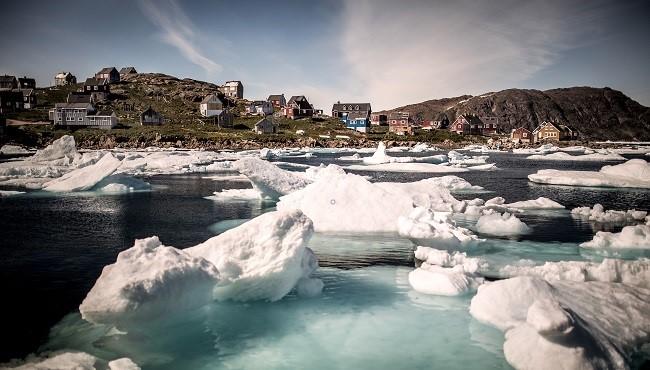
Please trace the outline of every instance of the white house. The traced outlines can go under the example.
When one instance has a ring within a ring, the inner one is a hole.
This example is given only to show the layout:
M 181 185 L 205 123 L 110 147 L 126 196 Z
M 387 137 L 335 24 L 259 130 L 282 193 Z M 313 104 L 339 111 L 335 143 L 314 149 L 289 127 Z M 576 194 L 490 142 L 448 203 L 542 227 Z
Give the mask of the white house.
M 117 117 L 113 111 L 97 111 L 93 105 L 89 103 L 57 103 L 54 108 L 49 111 L 49 116 L 56 126 L 74 127 L 72 126 L 110 129 L 117 125 Z
M 253 115 L 269 115 L 273 114 L 274 108 L 272 103 L 268 101 L 253 101 L 250 105 L 246 107 L 246 113 Z
M 218 96 L 214 94 L 209 94 L 211 95 L 206 96 L 200 104 L 200 112 L 202 116 L 207 117 L 212 117 L 218 115 L 223 111 L 224 105 Z

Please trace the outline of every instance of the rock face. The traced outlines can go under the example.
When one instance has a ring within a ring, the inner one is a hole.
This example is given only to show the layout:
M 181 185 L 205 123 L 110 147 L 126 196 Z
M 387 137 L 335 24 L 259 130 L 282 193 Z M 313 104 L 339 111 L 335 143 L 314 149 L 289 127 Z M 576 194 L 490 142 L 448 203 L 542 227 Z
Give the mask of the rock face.
M 582 139 L 595 139 L 650 140 L 650 108 L 643 106 L 620 92 L 609 88 L 573 87 L 542 91 L 536 90 L 510 89 L 478 96 L 464 96 L 429 101 L 397 108 L 391 111 L 406 111 L 423 119 L 439 119 L 446 114 L 451 123 L 459 115 L 465 113 L 496 116 L 499 120 L 499 131 L 508 134 L 512 128 L 524 127 L 533 130 L 537 125 L 545 120 L 551 120 L 566 123 L 580 131 Z

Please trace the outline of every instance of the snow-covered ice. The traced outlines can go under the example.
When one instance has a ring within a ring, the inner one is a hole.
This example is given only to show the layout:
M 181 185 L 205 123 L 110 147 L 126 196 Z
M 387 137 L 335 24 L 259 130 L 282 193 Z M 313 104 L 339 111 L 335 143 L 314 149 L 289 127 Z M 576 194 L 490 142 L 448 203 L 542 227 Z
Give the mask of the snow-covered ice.
M 44 184 L 43 190 L 54 192 L 71 192 L 89 190 L 105 178 L 109 176 L 120 166 L 121 162 L 111 154 L 107 153 L 95 164 L 78 169 L 68 173 L 58 178 Z
M 485 234 L 489 234 L 499 236 L 504 236 L 525 234 L 530 232 L 532 229 L 514 215 L 515 214 L 505 213 L 502 214 L 495 213 L 491 214 L 481 215 L 477 222 L 476 227 L 477 231 Z
M 419 206 L 406 216 L 399 217 L 398 222 L 398 231 L 400 235 L 413 240 L 418 244 L 422 244 L 433 245 L 437 248 L 452 250 L 463 250 L 475 245 L 480 241 L 470 230 L 456 226 L 452 220 L 449 212 L 435 212 Z
M 620 231 L 622 232 L 615 233 L 603 231 L 598 231 L 591 241 L 585 242 L 579 245 L 584 248 L 604 249 L 650 249 L 650 225 L 644 225 L 626 226 Z
M 511 209 L 531 210 L 540 209 L 564 209 L 565 207 L 559 203 L 552 200 L 548 198 L 542 197 L 532 200 L 521 201 L 505 204 L 500 204 L 504 207 Z
M 529 181 L 546 184 L 597 187 L 618 187 L 641 188 L 650 188 L 650 164 L 644 160 L 640 159 L 632 159 L 624 163 L 617 165 L 610 165 L 602 167 L 600 171 L 565 171 L 550 169 L 540 170 L 536 173 L 528 176 Z
M 601 204 L 595 204 L 592 208 L 588 207 L 578 207 L 571 210 L 571 214 L 574 216 L 601 223 L 622 223 L 631 222 L 635 223 L 644 221 L 648 211 L 630 210 L 625 211 L 613 210 L 605 210 Z
M 529 156 L 527 159 L 536 160 L 569 161 L 624 161 L 627 159 L 622 156 L 618 154 L 614 153 L 603 154 L 599 153 L 588 154 L 580 155 L 572 155 L 562 152 L 555 152 L 555 153 L 543 155 L 539 154 Z
M 283 170 L 271 163 L 255 158 L 243 158 L 233 163 L 231 167 L 250 179 L 254 187 L 261 192 L 264 197 L 275 199 L 305 187 L 310 181 L 303 176 L 293 172 Z
M 32 152 L 26 149 L 21 146 L 15 145 L 6 144 L 1 147 L 0 148 L 0 155 L 19 155 L 28 154 Z
M 346 166 L 345 169 L 357 171 L 367 171 L 390 172 L 410 172 L 433 173 L 457 173 L 470 171 L 468 168 L 456 167 L 446 165 L 429 163 L 392 163 L 388 163 L 372 165 L 354 165 Z

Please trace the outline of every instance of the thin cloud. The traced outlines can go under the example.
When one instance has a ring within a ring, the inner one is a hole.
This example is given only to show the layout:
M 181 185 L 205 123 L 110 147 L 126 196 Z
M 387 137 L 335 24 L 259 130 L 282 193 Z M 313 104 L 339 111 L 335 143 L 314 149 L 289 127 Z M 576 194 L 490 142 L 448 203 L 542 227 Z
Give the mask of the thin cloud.
M 223 69 L 221 65 L 217 63 L 200 52 L 199 47 L 195 44 L 196 32 L 194 26 L 177 3 L 173 0 L 160 1 L 144 0 L 138 1 L 143 13 L 153 24 L 159 27 L 162 32 L 162 40 L 166 43 L 175 47 L 188 60 L 204 69 L 208 73 L 213 74 L 219 72 Z

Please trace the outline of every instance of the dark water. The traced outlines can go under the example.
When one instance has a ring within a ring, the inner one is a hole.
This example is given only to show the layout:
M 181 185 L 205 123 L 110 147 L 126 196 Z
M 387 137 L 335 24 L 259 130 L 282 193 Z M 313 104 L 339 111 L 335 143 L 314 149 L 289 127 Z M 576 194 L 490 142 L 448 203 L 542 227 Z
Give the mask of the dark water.
M 197 175 L 185 176 L 159 176 L 148 179 L 154 188 L 153 192 L 100 196 L 85 194 L 70 196 L 55 196 L 35 195 L 0 198 L 0 252 L 3 257 L 0 261 L 0 282 L 3 295 L 0 318 L 6 340 L 0 348 L 0 361 L 21 357 L 36 350 L 46 340 L 49 329 L 65 315 L 76 310 L 104 266 L 115 261 L 117 253 L 133 245 L 133 239 L 158 235 L 164 244 L 183 248 L 197 244 L 214 235 L 209 226 L 223 220 L 251 218 L 263 212 L 268 204 L 240 202 L 220 203 L 202 198 L 224 188 L 246 187 L 242 183 L 216 182 Z M 650 209 L 650 191 L 634 189 L 599 189 L 538 185 L 528 182 L 527 175 L 543 168 L 582 170 L 597 170 L 604 164 L 530 161 L 521 156 L 491 153 L 490 158 L 501 170 L 489 172 L 473 172 L 456 174 L 474 184 L 485 187 L 490 193 L 458 196 L 464 198 L 504 196 L 508 202 L 537 198 L 543 195 L 564 204 L 568 209 L 600 203 L 608 209 Z M 311 244 L 321 260 L 321 266 L 349 269 L 373 265 L 394 265 L 413 266 L 412 243 L 393 236 L 326 236 L 316 235 Z M 598 227 L 572 218 L 567 213 L 550 217 L 545 213 L 521 216 L 523 221 L 534 226 L 534 233 L 520 238 L 532 242 L 550 242 L 577 243 L 590 239 Z M 373 181 L 413 181 L 431 176 L 426 174 L 367 173 L 362 175 L 373 175 Z M 335 155 L 321 155 L 317 158 L 282 160 L 313 165 L 335 162 Z M 511 247 L 508 240 L 497 241 L 501 250 L 511 254 L 517 253 L 518 243 Z M 558 258 L 555 252 L 549 259 Z M 351 248 L 357 242 L 360 248 Z

